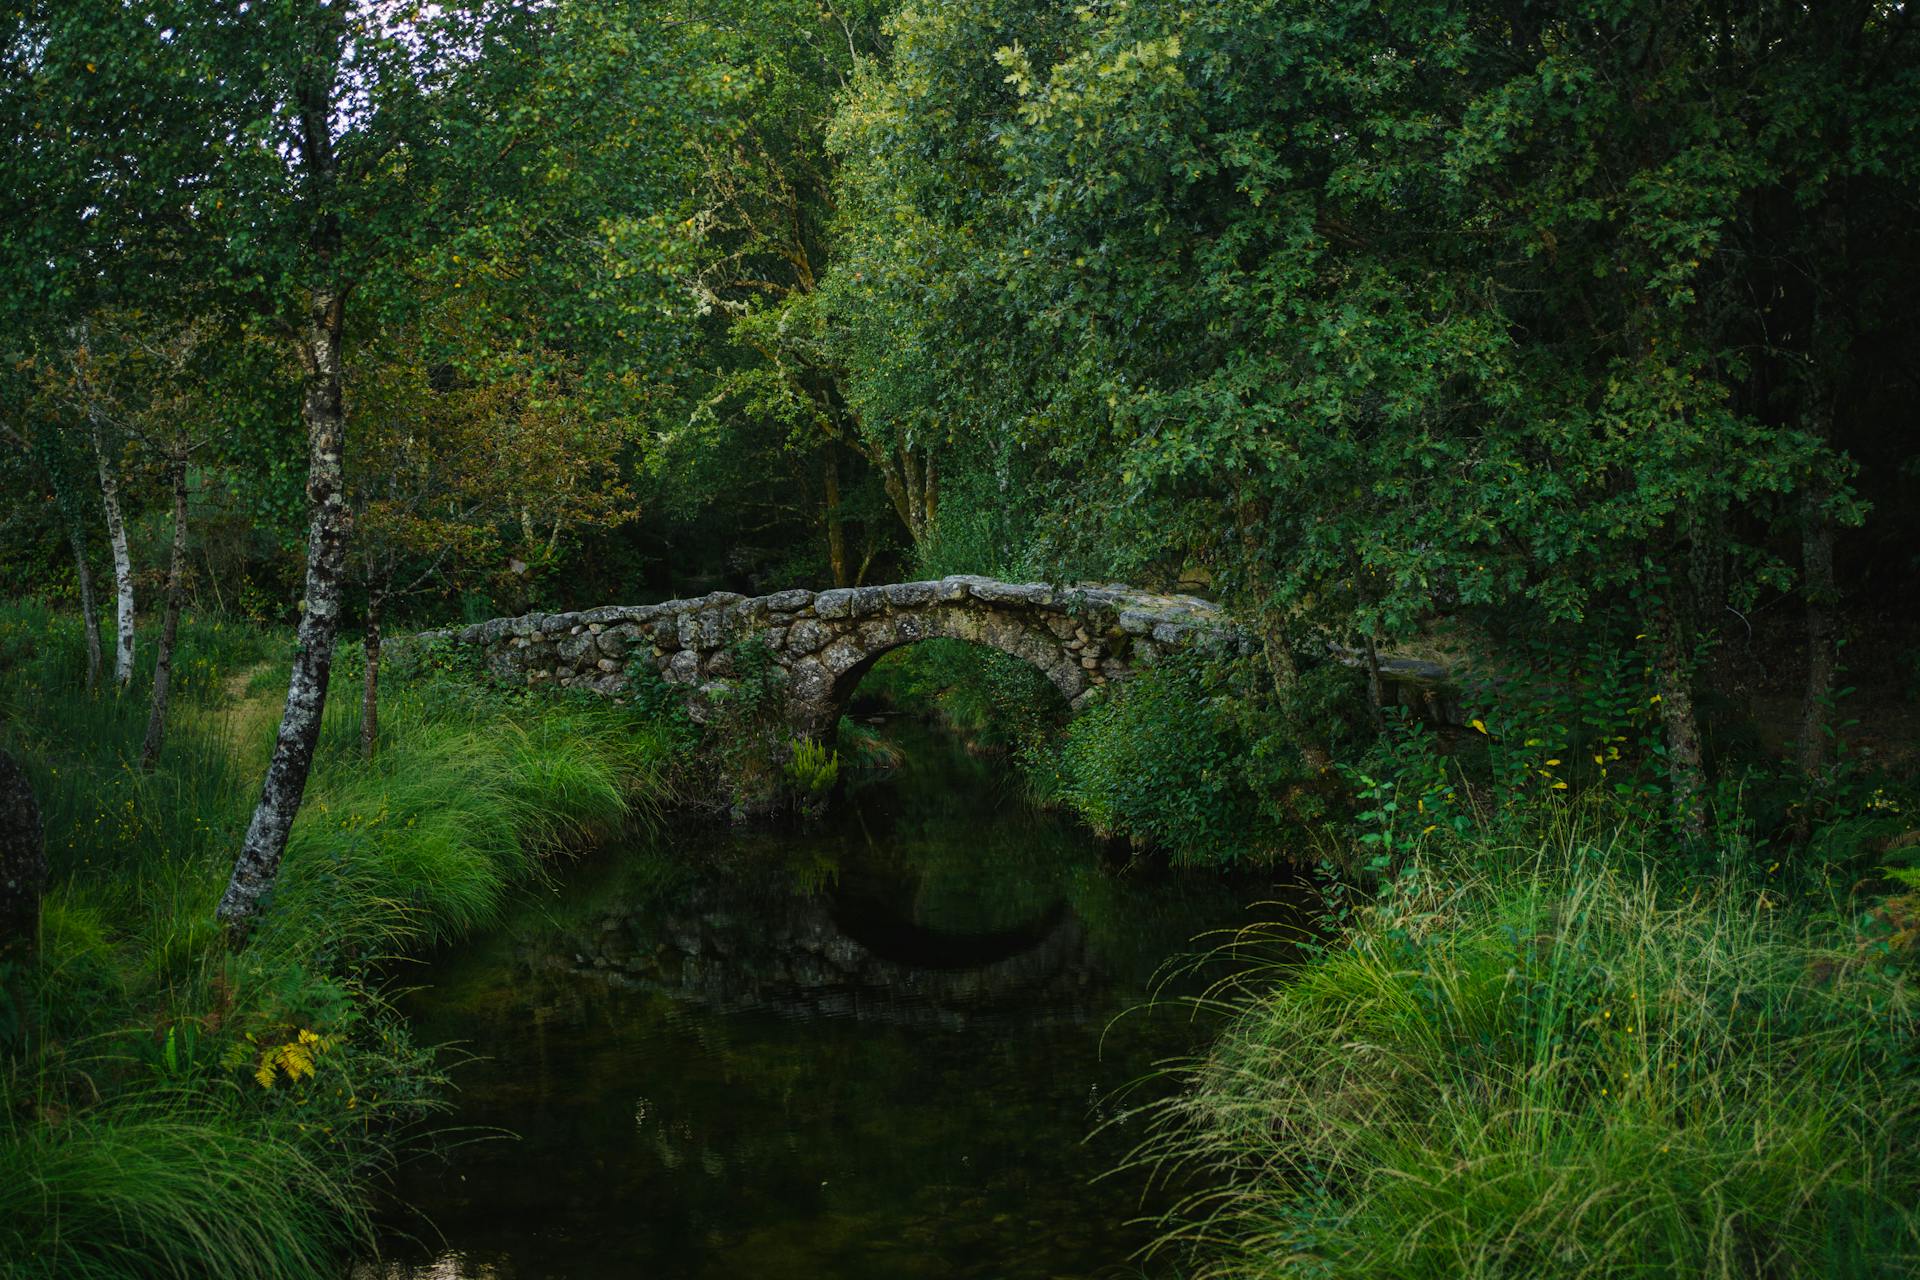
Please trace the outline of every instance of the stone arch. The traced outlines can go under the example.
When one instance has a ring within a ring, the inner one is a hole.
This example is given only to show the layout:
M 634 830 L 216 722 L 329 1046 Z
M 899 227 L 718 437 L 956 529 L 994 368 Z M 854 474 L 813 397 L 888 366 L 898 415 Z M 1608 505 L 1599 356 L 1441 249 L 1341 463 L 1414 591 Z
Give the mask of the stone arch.
M 467 647 L 487 677 L 504 684 L 582 688 L 616 698 L 627 692 L 632 672 L 647 667 L 697 701 L 734 679 L 743 645 L 762 645 L 785 682 L 787 719 L 796 733 L 818 738 L 835 727 L 847 697 L 876 660 L 895 649 L 924 639 L 943 638 L 984 644 L 1041 669 L 1076 711 L 1105 684 L 1123 680 L 1170 648 L 1198 642 L 1245 647 L 1249 642 L 1205 600 L 1140 591 L 1116 585 L 1059 587 L 962 575 L 935 580 L 820 591 L 794 589 L 751 598 L 723 591 L 696 599 L 499 619 L 452 631 L 422 633 L 415 641 Z
M 1062 648 L 1062 638 L 1044 626 L 1009 611 L 945 609 L 901 616 L 889 623 L 869 624 L 840 642 L 846 646 L 837 652 L 831 644 L 821 655 L 832 677 L 820 696 L 802 695 L 798 683 L 789 716 L 798 731 L 822 739 L 832 732 L 865 676 L 885 656 L 926 640 L 947 640 L 978 645 L 1022 661 L 1046 677 L 1069 707 L 1075 707 L 1094 684 L 1076 656 Z M 828 657 L 853 657 L 852 663 L 836 671 L 840 661 Z

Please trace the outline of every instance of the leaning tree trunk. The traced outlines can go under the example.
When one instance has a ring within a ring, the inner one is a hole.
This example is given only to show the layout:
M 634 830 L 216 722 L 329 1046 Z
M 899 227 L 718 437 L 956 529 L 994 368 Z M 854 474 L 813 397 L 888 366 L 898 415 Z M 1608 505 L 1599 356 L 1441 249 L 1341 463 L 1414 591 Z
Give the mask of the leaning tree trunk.
M 40 814 L 26 775 L 9 755 L 0 751 L 0 963 L 30 958 L 35 948 L 40 904 L 48 873 Z
M 102 654 L 101 637 L 92 575 L 83 530 L 77 521 L 71 519 L 68 523 L 69 542 L 73 554 L 82 614 L 87 656 L 86 689 L 90 695 L 97 689 L 102 668 Z
M 265 897 L 274 884 L 292 825 L 303 796 L 321 726 L 339 619 L 347 544 L 351 521 L 343 489 L 344 414 L 341 365 L 343 293 L 333 288 L 314 292 L 302 353 L 306 369 L 302 413 L 309 439 L 309 529 L 305 599 L 285 708 L 260 796 L 218 912 L 232 946 L 242 946 Z
M 384 592 L 377 588 L 369 593 L 363 646 L 365 663 L 362 703 L 361 748 L 363 758 L 371 759 L 376 749 L 378 733 L 378 688 L 382 641 L 381 623 Z
M 930 454 L 922 461 L 903 437 L 894 451 L 878 443 L 866 446 L 866 454 L 880 474 L 884 490 L 916 548 L 922 547 L 930 537 L 938 506 L 938 486 L 935 460 Z
M 1690 666 L 1678 615 L 1670 601 L 1662 601 L 1656 606 L 1655 631 L 1659 643 L 1655 664 L 1656 685 L 1666 750 L 1674 820 L 1679 831 L 1689 838 L 1699 838 L 1705 835 L 1705 813 L 1703 753 L 1692 695 Z
M 124 690 L 131 683 L 135 651 L 135 601 L 132 567 L 116 477 L 108 457 L 104 436 L 99 424 L 96 420 L 92 425 L 91 436 L 98 466 L 102 497 L 112 554 L 116 589 L 116 646 L 114 680 L 117 688 Z
M 170 461 L 169 471 L 173 500 L 173 529 L 166 588 L 166 604 L 162 629 L 156 652 L 149 718 L 142 750 L 141 769 L 151 772 L 157 764 L 164 740 L 170 693 L 171 666 L 184 594 L 184 570 L 187 547 L 188 494 L 186 452 L 180 449 Z

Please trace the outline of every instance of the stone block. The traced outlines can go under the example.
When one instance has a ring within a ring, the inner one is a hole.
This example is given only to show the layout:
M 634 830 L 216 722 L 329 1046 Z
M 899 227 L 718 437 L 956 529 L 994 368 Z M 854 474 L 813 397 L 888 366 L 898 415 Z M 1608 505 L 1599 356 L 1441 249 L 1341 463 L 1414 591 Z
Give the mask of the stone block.
M 814 653 L 827 644 L 834 635 L 833 629 L 816 620 L 804 619 L 794 624 L 788 631 L 785 646 L 789 653 L 803 655 Z
M 805 608 L 814 601 L 814 593 L 804 589 L 790 589 L 771 594 L 763 598 L 764 604 L 769 610 L 776 611 L 794 612 Z
M 824 667 L 819 659 L 808 657 L 794 663 L 791 669 L 790 697 L 793 702 L 805 705 L 822 702 L 829 694 L 833 683 L 832 674 Z
M 828 646 L 820 655 L 820 662 L 835 676 L 842 675 L 866 658 L 867 654 L 852 638 L 841 637 Z
M 682 648 L 699 649 L 711 649 L 719 646 L 724 640 L 723 609 L 706 609 L 680 614 L 678 621 L 678 636 Z
M 990 603 L 1038 606 L 1052 604 L 1054 597 L 1052 589 L 1044 584 L 1011 584 L 982 579 L 970 583 L 970 592 L 976 599 Z
M 1087 680 L 1086 675 L 1076 662 L 1064 661 L 1046 672 L 1050 681 L 1070 700 L 1086 687 Z
M 883 589 L 887 602 L 897 608 L 917 608 L 933 603 L 936 599 L 940 583 L 928 581 L 886 585 Z
M 853 599 L 854 593 L 852 589 L 841 588 L 818 593 L 814 598 L 813 606 L 816 616 L 823 619 L 842 619 L 852 616 Z

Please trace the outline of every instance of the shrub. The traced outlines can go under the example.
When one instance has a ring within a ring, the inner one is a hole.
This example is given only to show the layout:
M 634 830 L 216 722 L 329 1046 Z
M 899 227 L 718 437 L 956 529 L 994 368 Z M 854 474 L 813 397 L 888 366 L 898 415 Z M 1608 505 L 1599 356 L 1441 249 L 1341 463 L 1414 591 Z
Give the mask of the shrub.
M 1226 692 L 1193 660 L 1169 659 L 1135 676 L 1112 696 L 1086 710 L 1068 726 L 1053 766 L 1057 776 L 1042 785 L 1103 834 L 1122 835 L 1166 849 L 1183 862 L 1223 864 L 1246 858 L 1271 856 L 1279 833 L 1244 771 L 1255 753 Z

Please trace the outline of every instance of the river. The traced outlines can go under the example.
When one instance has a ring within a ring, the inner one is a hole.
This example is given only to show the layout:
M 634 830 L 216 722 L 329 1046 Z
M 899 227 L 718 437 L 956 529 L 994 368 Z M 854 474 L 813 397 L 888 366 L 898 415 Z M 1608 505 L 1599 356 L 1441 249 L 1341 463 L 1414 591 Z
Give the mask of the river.
M 1173 1193 L 1129 1172 L 1109 1176 L 1141 1134 L 1157 1065 L 1202 1047 L 1214 1023 L 1174 997 L 1197 992 L 1230 961 L 1185 964 L 1245 925 L 1286 919 L 1304 895 L 1296 883 L 1119 865 L 1081 828 L 1029 805 L 1007 765 L 969 756 L 953 738 L 895 718 L 888 729 L 908 747 L 904 767 L 850 791 L 829 821 L 800 833 L 695 829 L 608 849 L 560 870 L 556 887 L 527 901 L 503 928 L 426 962 L 404 1004 L 424 1039 L 457 1045 L 455 1132 L 439 1154 L 405 1168 L 382 1261 L 356 1267 L 358 1280 L 673 1280 L 718 1277 L 776 1280 L 1139 1276 L 1150 1229 L 1137 1221 Z

